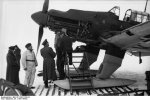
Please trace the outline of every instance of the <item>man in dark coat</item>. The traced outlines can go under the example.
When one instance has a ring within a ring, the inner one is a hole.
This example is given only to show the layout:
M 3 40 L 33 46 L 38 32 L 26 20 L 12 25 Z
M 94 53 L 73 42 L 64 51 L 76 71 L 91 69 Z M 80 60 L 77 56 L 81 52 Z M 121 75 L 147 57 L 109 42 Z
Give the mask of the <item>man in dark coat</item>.
M 67 35 L 67 29 L 63 28 L 62 29 L 62 37 L 61 44 L 63 47 L 63 54 L 65 58 L 66 53 L 68 55 L 69 59 L 69 65 L 72 65 L 72 52 L 73 50 L 72 45 L 74 41 L 75 43 L 75 39 L 71 38 Z
M 14 83 L 15 84 L 19 84 L 19 73 L 20 67 L 17 62 L 17 60 L 14 54 L 14 52 L 15 46 L 11 46 L 10 48 L 9 46 L 9 50 L 7 56 L 7 65 L 6 80 L 7 80 Z
M 60 80 L 64 79 L 66 75 L 65 76 L 64 67 L 64 63 L 63 50 L 63 45 L 61 44 L 62 40 L 61 42 L 62 38 L 62 35 L 61 37 L 62 33 L 60 30 L 57 30 L 56 32 L 54 46 L 56 50 L 57 59 L 56 60 L 57 69 L 59 74 L 59 78 Z
M 43 58 L 44 59 L 43 64 L 43 79 L 45 86 L 45 88 L 48 88 L 48 80 L 49 80 L 53 81 L 57 79 L 56 73 L 55 70 L 55 60 L 54 59 L 56 55 L 52 48 L 48 46 L 50 45 L 49 44 L 47 40 L 47 39 L 41 44 L 44 46 L 41 50 L 41 55 Z
M 14 53 L 18 64 L 19 66 L 19 70 L 20 68 L 20 62 L 21 56 L 21 52 L 20 48 L 16 45 L 15 44 L 15 48 Z

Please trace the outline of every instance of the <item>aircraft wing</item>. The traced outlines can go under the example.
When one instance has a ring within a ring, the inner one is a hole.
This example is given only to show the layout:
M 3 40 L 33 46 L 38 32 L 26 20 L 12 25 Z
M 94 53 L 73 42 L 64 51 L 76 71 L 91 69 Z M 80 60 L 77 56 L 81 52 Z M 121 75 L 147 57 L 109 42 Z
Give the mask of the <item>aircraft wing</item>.
M 107 42 L 115 45 L 117 45 L 115 46 L 122 48 L 120 49 L 126 50 L 132 52 L 142 52 L 146 53 L 150 55 L 150 21 L 147 21 L 147 22 L 139 24 L 124 30 L 120 32 L 120 34 L 114 36 L 104 40 Z
M 143 23 L 142 23 L 124 30 L 119 33 L 121 34 L 118 34 L 106 39 L 103 39 L 103 40 L 107 47 L 103 61 L 101 65 L 100 66 L 98 74 L 96 77 L 99 78 L 105 78 L 103 79 L 109 78 L 121 65 L 126 51 L 127 53 L 128 51 L 136 53 L 135 56 L 139 56 L 140 57 L 139 62 L 140 64 L 142 61 L 141 57 L 143 53 L 150 56 L 150 21 L 147 22 Z M 142 53 L 139 53 L 140 52 Z

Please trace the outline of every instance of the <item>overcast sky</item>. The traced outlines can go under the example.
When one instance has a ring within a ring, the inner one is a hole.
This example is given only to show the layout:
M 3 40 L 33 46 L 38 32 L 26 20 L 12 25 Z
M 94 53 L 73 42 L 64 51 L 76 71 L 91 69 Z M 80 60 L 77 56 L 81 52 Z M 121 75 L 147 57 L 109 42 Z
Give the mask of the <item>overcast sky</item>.
M 36 50 L 37 42 L 38 30 L 39 26 L 31 19 L 31 14 L 38 11 L 42 10 L 42 8 L 44 0 L 0 0 L 0 50 L 0 65 L 0 69 L 2 69 L 0 73 L 0 77 L 5 77 L 6 67 L 6 56 L 8 49 L 9 46 L 17 44 L 21 49 L 23 53 L 25 51 L 25 47 L 24 47 L 26 43 L 31 42 L 33 45 L 34 50 Z M 49 7 L 49 9 L 55 9 L 65 11 L 71 9 L 77 9 L 93 11 L 107 11 L 111 9 L 112 7 L 116 6 L 120 6 L 120 15 L 121 13 L 120 19 L 122 19 L 127 9 L 132 9 L 142 11 L 144 11 L 146 0 L 50 0 Z M 142 70 L 143 71 L 147 69 L 148 62 L 148 58 L 144 61 L 143 65 L 138 65 L 138 58 L 129 57 L 127 61 L 127 55 L 122 65 L 127 67 L 122 67 L 122 69 L 130 69 L 134 69 L 136 68 L 132 66 L 140 66 L 137 70 L 138 71 Z M 47 38 L 50 43 L 50 47 L 51 45 L 53 48 L 54 40 L 54 36 L 53 32 L 49 31 L 49 29 L 44 29 L 44 34 L 43 39 Z M 40 66 L 42 66 L 42 59 L 40 55 L 38 55 L 39 65 Z M 148 3 L 147 12 L 149 12 L 150 14 L 150 2 Z M 133 63 L 129 62 L 133 59 L 135 63 Z M 97 68 L 100 65 L 96 65 Z M 143 69 L 141 66 L 144 66 Z

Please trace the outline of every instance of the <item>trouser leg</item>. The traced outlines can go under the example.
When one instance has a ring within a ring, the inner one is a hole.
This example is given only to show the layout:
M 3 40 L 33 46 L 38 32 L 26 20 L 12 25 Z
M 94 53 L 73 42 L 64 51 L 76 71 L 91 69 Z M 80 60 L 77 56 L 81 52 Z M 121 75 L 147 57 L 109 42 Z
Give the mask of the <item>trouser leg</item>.
M 20 84 L 19 73 L 19 69 L 17 72 L 17 84 Z
M 31 72 L 32 72 L 31 75 L 29 86 L 32 87 L 33 84 L 35 79 L 35 75 L 36 69 L 34 67 Z
M 72 52 L 67 52 L 67 53 L 69 57 L 69 65 L 72 65 Z
M 61 50 L 56 49 L 57 59 L 56 63 L 57 65 L 57 69 L 59 73 L 59 78 L 61 79 L 65 78 L 64 67 L 64 58 Z
M 63 72 L 62 68 L 63 70 L 63 65 L 60 57 L 58 55 L 57 60 L 57 69 L 59 73 L 59 77 L 61 77 Z
M 57 69 L 60 75 L 61 68 L 61 64 L 62 66 L 61 61 L 61 59 L 57 57 Z
M 60 72 L 60 66 L 62 54 L 62 53 L 57 47 L 56 52 L 57 56 L 56 63 L 58 72 Z
M 65 78 L 64 65 L 64 61 L 61 61 L 58 69 L 59 69 L 59 79 L 64 79 Z
M 24 85 L 29 86 L 30 79 L 31 73 L 31 72 L 32 71 L 28 70 L 26 71 L 25 72 L 25 76 Z

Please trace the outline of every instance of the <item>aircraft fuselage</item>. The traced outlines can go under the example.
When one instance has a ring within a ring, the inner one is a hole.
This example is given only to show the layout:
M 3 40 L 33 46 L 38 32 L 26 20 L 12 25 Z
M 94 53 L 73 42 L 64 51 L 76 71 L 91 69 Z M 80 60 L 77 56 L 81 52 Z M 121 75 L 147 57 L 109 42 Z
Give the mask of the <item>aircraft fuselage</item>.
M 41 12 L 34 13 L 40 17 L 36 17 L 36 21 L 33 13 L 32 17 L 39 25 L 43 25 L 44 26 L 49 27 L 50 30 L 55 31 L 62 28 L 66 27 L 68 31 L 68 35 L 71 37 L 73 37 L 83 40 L 89 39 L 95 41 L 100 40 L 100 37 L 106 38 L 105 39 L 117 34 L 120 34 L 112 31 L 121 31 L 127 28 L 132 26 L 130 23 L 122 21 L 120 21 L 118 15 L 117 17 L 114 13 L 108 12 L 99 12 L 87 11 L 77 10 L 71 9 L 65 12 L 51 9 L 53 10 L 49 10 L 46 14 Z

